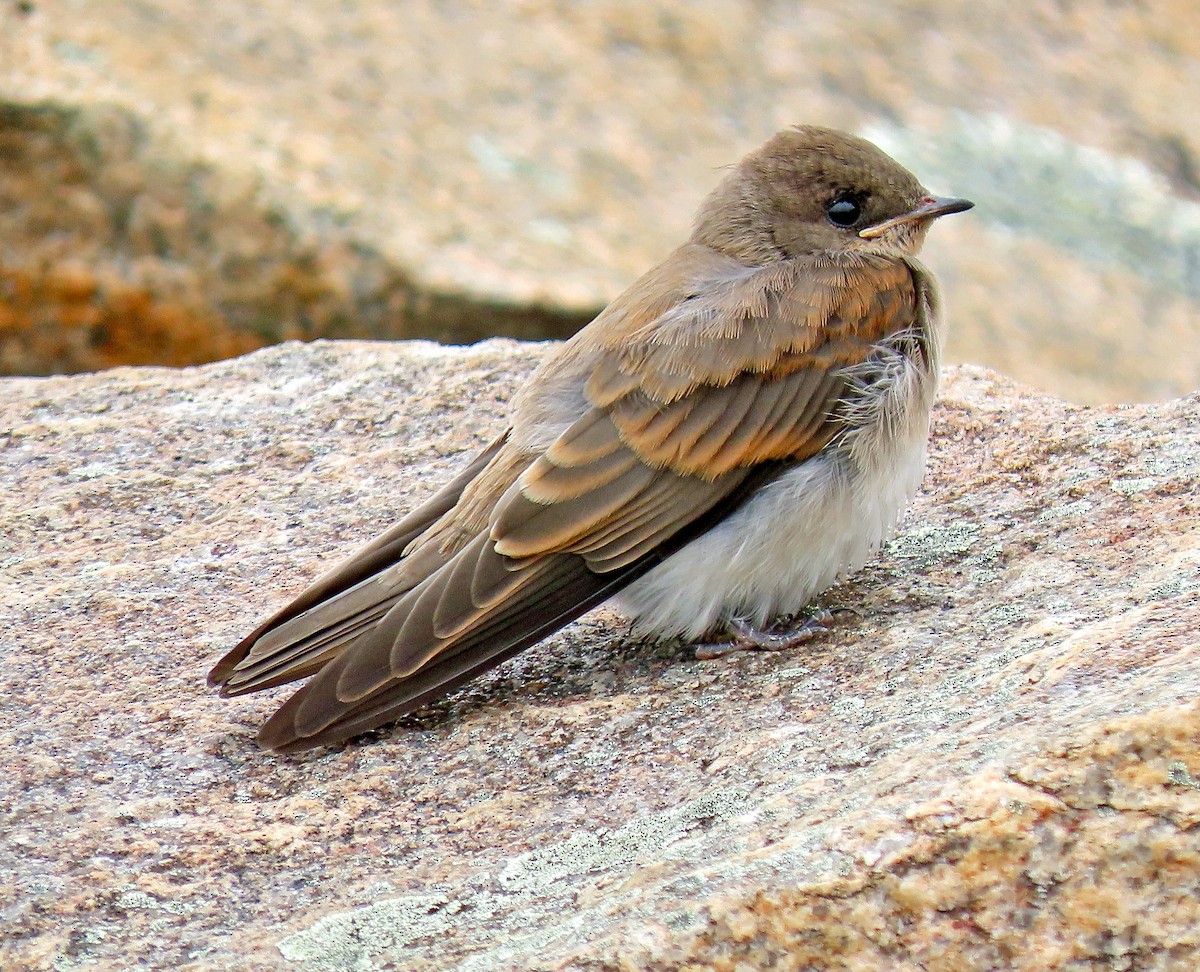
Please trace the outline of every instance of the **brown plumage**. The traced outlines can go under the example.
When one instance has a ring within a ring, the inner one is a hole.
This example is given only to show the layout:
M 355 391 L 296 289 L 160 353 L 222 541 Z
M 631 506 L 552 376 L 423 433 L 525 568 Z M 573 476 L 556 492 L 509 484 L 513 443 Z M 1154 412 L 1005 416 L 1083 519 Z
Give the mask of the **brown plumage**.
M 922 459 L 941 341 L 933 279 L 913 257 L 931 220 L 971 204 L 931 198 L 914 177 L 866 141 L 828 129 L 802 127 L 781 132 L 735 168 L 702 206 L 691 239 L 635 283 L 588 326 L 552 352 L 513 402 L 508 428 L 442 491 L 388 532 L 326 575 L 247 637 L 212 669 L 209 682 L 234 696 L 314 675 L 261 729 L 260 742 L 283 752 L 334 742 L 394 720 L 535 642 L 649 573 L 630 590 L 634 610 L 658 630 L 693 633 L 722 619 L 750 616 L 760 622 L 782 608 L 796 609 L 876 544 L 894 519 Z M 769 580 L 721 563 L 689 568 L 684 545 L 738 544 L 759 529 L 768 500 L 789 547 L 770 537 L 764 556 L 786 558 Z M 800 518 L 779 515 L 778 502 L 793 493 Z M 838 534 L 825 531 L 839 509 L 847 520 Z

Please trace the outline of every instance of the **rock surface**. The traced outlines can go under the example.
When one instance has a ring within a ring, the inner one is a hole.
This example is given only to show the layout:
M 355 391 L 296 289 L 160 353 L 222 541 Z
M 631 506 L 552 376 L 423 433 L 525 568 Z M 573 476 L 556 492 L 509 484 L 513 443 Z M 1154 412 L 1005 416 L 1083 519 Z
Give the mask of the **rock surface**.
M 785 125 L 803 121 L 850 127 L 881 141 L 935 188 L 976 199 L 976 213 L 937 228 L 928 255 L 947 283 L 956 322 L 950 356 L 987 364 L 1077 401 L 1165 399 L 1200 387 L 1200 133 L 1194 109 L 1200 60 L 1200 6 L 1186 0 L 1141 4 L 923 0 L 823 0 L 798 8 L 790 0 L 671 2 L 346 3 L 341 0 L 214 5 L 203 0 L 0 0 L 0 372 L 25 374 L 94 369 L 122 363 L 194 364 L 287 338 L 419 336 L 457 342 L 500 333 L 524 338 L 568 333 L 684 238 L 694 208 L 726 165 Z
M 221 701 L 203 687 L 205 669 L 264 613 L 431 490 L 497 428 L 504 402 L 541 355 L 539 346 L 497 341 L 456 351 L 418 343 L 290 344 L 183 372 L 142 367 L 79 377 L 0 381 L 0 827 L 0 967 L 7 969 L 388 969 L 794 970 L 1179 969 L 1200 965 L 1200 598 L 1200 400 L 1093 409 L 1064 405 L 976 367 L 952 369 L 936 413 L 930 472 L 909 516 L 876 561 L 823 599 L 861 610 L 800 651 L 696 661 L 687 645 L 642 642 L 601 609 L 459 694 L 385 734 L 305 757 L 279 758 L 257 750 L 252 733 L 284 694 Z

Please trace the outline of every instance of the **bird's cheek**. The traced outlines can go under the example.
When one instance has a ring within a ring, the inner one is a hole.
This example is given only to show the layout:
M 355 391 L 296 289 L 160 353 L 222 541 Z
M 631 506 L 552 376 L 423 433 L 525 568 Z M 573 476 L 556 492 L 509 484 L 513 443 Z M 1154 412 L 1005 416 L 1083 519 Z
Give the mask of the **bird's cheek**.
M 789 257 L 803 257 L 822 252 L 846 248 L 852 241 L 850 235 L 822 222 L 796 222 L 786 223 L 776 227 L 773 232 L 776 243 Z

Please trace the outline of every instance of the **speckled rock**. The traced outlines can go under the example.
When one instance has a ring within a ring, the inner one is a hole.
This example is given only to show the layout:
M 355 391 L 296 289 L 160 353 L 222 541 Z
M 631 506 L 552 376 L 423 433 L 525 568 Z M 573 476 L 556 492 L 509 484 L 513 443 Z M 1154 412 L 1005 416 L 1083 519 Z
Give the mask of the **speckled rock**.
M 95 369 L 122 363 L 194 364 L 290 337 L 562 337 L 682 240 L 695 207 L 726 165 L 785 125 L 805 121 L 855 129 L 879 141 L 935 188 L 977 200 L 974 214 L 939 227 L 928 252 L 953 297 L 952 359 L 984 363 L 1076 401 L 1159 400 L 1200 388 L 1200 131 L 1194 109 L 1200 58 L 1200 5 L 1184 0 L 1144 4 L 913 0 L 659 2 L 534 0 L 404 4 L 334 0 L 215 5 L 204 0 L 0 0 L 0 372 L 25 373 Z
M 0 381 L 0 911 L 2 969 L 368 970 L 383 969 L 801 970 L 1180 969 L 1200 965 L 1200 600 L 1200 398 L 1136 407 L 1070 407 L 977 368 L 952 369 L 937 410 L 930 471 L 909 515 L 877 560 L 823 599 L 859 610 L 802 650 L 697 661 L 688 645 L 642 641 L 602 608 L 472 686 L 387 732 L 304 757 L 277 757 L 258 750 L 252 734 L 284 693 L 221 701 L 202 684 L 207 667 L 260 617 L 426 494 L 497 429 L 506 399 L 540 357 L 541 346 L 497 341 L 455 351 L 428 344 L 292 343 L 212 366 Z

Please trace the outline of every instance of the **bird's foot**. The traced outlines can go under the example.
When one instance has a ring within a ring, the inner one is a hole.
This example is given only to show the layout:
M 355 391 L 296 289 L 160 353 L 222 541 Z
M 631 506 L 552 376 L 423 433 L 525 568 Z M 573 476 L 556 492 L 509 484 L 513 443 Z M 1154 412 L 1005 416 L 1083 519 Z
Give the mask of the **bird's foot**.
M 696 647 L 695 656 L 698 660 L 712 660 L 735 652 L 756 650 L 779 651 L 790 649 L 811 640 L 828 630 L 838 613 L 861 613 L 852 608 L 839 608 L 832 610 L 822 608 L 795 626 L 782 631 L 760 630 L 742 619 L 732 619 L 725 624 L 733 636 L 732 642 L 701 644 Z

